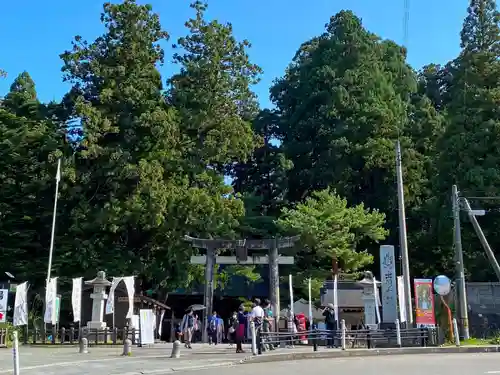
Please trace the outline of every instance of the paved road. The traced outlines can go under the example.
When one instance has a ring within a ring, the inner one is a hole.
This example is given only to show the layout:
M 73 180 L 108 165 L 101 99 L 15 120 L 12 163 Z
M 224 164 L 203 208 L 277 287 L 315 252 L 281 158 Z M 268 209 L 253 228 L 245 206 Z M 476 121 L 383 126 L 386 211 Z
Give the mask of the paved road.
M 304 360 L 283 362 L 247 364 L 230 367 L 216 368 L 193 371 L 183 371 L 182 375 L 244 375 L 255 374 L 292 375 L 298 374 L 303 375 L 314 374 L 369 375 L 463 375 L 487 375 L 500 374 L 500 353 L 483 354 L 432 354 L 404 355 L 369 357 L 349 358 Z
M 85 355 L 78 354 L 78 348 L 72 347 L 26 347 L 20 346 L 19 350 L 20 366 L 20 374 L 25 375 L 109 375 L 136 375 L 144 372 L 150 374 L 159 374 L 166 371 L 179 370 L 191 367 L 216 366 L 233 363 L 243 359 L 246 354 L 236 354 L 234 349 L 229 349 L 227 345 L 210 346 L 206 345 L 193 345 L 194 349 L 190 351 L 184 348 L 180 359 L 169 359 L 171 352 L 171 344 L 163 344 L 148 348 L 141 348 L 133 347 L 132 357 L 121 357 L 122 349 L 118 347 L 105 347 L 89 348 L 89 353 Z M 12 351 L 8 349 L 0 349 L 0 375 L 12 374 Z

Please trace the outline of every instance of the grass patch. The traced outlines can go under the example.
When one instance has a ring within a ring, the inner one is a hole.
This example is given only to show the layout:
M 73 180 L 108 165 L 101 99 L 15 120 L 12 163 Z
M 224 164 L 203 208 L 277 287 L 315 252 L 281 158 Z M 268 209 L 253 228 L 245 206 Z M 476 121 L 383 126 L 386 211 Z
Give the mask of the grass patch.
M 496 339 L 482 339 L 474 338 L 470 338 L 467 340 L 461 340 L 461 345 L 466 346 L 482 346 L 497 345 Z

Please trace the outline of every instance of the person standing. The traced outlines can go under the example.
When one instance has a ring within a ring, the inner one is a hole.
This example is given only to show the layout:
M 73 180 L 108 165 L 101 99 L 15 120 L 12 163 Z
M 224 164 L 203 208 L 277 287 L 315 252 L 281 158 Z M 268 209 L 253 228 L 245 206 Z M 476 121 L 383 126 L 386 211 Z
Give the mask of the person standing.
M 323 311 L 323 315 L 325 318 L 325 323 L 327 332 L 328 330 L 327 337 L 327 348 L 333 348 L 334 346 L 334 341 L 336 326 L 336 320 L 334 308 L 333 304 L 329 303 Z
M 232 348 L 234 343 L 236 343 L 236 332 L 238 328 L 239 324 L 238 319 L 238 315 L 236 311 L 235 310 L 229 320 L 227 338 L 229 343 L 229 347 Z
M 260 299 L 256 298 L 252 306 L 251 319 L 254 323 L 256 339 L 257 347 L 258 349 L 261 344 L 261 331 L 264 318 L 264 311 L 262 307 L 260 306 L 261 302 Z
M 271 343 L 267 344 L 271 338 L 270 334 L 272 331 L 273 316 L 272 312 L 271 303 L 269 299 L 264 299 L 263 310 L 264 314 L 262 326 L 262 332 L 265 334 L 263 338 L 263 350 L 274 350 L 274 345 Z
M 218 331 L 219 320 L 216 311 L 214 311 L 208 323 L 209 324 L 208 331 L 209 341 L 209 345 L 213 344 L 217 345 L 218 341 L 217 333 Z
M 191 345 L 194 328 L 195 320 L 194 313 L 192 309 L 191 308 L 184 316 L 181 325 L 182 332 L 184 332 L 184 336 L 185 346 L 187 348 L 192 349 Z
M 244 339 L 245 335 L 245 330 L 246 326 L 247 318 L 245 315 L 245 310 L 243 305 L 240 305 L 239 310 L 238 308 L 237 318 L 238 326 L 235 333 L 236 345 L 236 353 L 244 353 L 244 351 L 242 347 L 242 343 Z

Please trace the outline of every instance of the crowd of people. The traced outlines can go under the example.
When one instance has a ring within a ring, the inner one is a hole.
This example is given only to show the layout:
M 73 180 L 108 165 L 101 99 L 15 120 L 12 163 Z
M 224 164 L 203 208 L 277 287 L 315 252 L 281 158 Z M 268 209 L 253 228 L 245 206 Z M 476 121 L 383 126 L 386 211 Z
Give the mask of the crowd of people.
M 226 322 L 214 310 L 207 320 L 207 334 L 209 344 L 216 345 L 224 342 L 228 342 L 230 346 L 236 346 L 236 353 L 244 353 L 242 344 L 247 341 L 251 340 L 251 326 L 250 321 L 254 323 L 255 329 L 257 334 L 264 333 L 263 337 L 270 337 L 266 333 L 275 331 L 275 319 L 271 306 L 271 302 L 266 298 L 262 303 L 260 299 L 254 299 L 251 309 L 247 309 L 244 305 L 240 305 L 237 312 L 236 310 Z M 197 333 L 201 333 L 202 326 L 195 311 L 189 309 L 184 316 L 181 322 L 176 328 L 176 339 L 183 341 L 186 348 L 191 348 L 192 343 L 194 338 Z M 295 333 L 310 329 L 310 324 L 309 319 L 295 315 L 288 317 L 289 325 L 287 328 Z M 333 329 L 334 322 L 333 306 L 328 305 L 324 311 L 325 322 L 328 329 Z M 275 346 L 270 343 L 264 343 L 265 350 L 273 350 Z M 333 342 L 328 344 L 333 346 Z

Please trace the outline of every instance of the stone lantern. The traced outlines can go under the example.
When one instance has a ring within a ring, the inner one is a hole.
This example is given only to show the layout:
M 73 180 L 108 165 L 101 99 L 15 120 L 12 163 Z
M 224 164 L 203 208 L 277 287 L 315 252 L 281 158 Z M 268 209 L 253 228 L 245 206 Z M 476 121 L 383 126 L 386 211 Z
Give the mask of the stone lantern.
M 363 292 L 362 299 L 364 303 L 364 307 L 365 325 L 371 329 L 375 329 L 378 327 L 377 316 L 376 312 L 379 307 L 378 303 L 378 299 L 374 292 L 375 292 L 375 287 L 378 294 L 378 288 L 381 283 L 375 280 L 373 275 L 371 271 L 366 271 L 362 280 L 355 284 L 363 288 Z
M 92 280 L 86 281 L 84 283 L 93 287 L 93 291 L 90 296 L 92 300 L 92 317 L 91 321 L 87 323 L 87 328 L 97 330 L 106 328 L 106 324 L 103 320 L 104 314 L 105 301 L 108 296 L 106 293 L 106 288 L 110 286 L 112 283 L 106 279 L 105 271 L 100 271 L 97 273 L 97 277 Z

